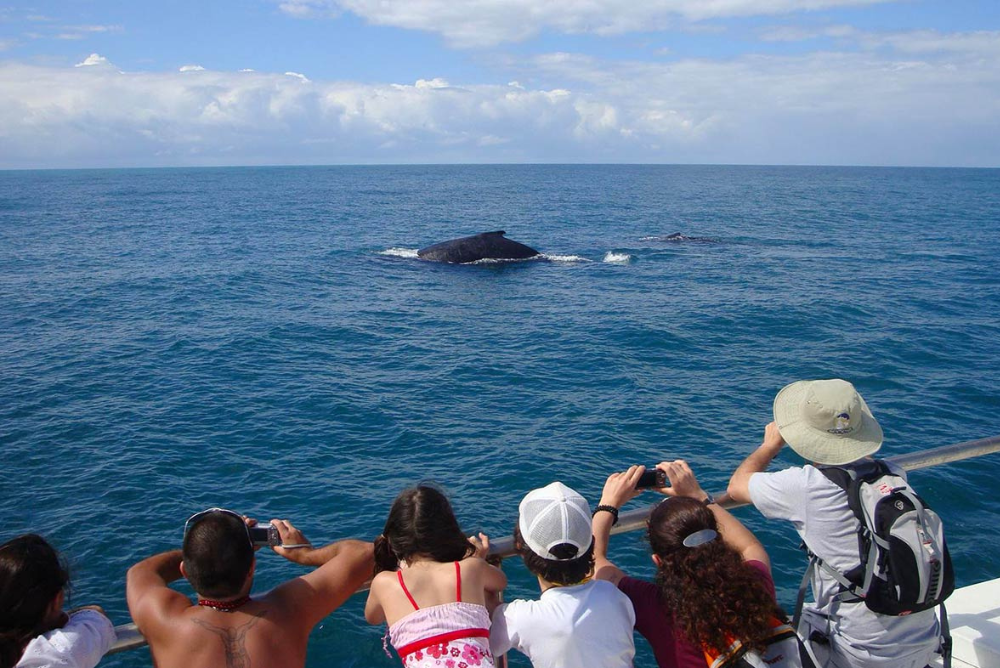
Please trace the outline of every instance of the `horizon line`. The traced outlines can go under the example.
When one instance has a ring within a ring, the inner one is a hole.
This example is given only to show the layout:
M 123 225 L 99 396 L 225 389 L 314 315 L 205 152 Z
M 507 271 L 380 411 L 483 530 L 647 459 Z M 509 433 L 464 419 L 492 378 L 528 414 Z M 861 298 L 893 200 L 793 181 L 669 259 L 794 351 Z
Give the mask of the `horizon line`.
M 382 163 L 325 163 L 198 165 L 122 166 L 56 167 L 0 167 L 0 172 L 104 171 L 189 169 L 194 170 L 248 169 L 281 169 L 371 167 L 520 167 L 728 167 L 756 168 L 809 168 L 816 169 L 829 168 L 852 169 L 929 169 L 952 170 L 1000 170 L 1000 165 L 991 166 L 937 165 L 850 164 L 742 163 L 690 163 L 648 162 L 439 162 L 386 162 Z

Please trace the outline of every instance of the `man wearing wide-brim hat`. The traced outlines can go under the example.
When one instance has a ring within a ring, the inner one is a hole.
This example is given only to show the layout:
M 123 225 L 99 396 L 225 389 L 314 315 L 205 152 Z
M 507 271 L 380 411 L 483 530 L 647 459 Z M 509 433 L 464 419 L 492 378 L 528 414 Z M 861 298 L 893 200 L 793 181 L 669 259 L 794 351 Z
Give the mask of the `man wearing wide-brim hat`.
M 861 465 L 882 447 L 883 431 L 853 384 L 839 379 L 794 382 L 781 390 L 774 400 L 774 421 L 766 426 L 763 443 L 736 469 L 729 483 L 728 494 L 735 501 L 753 504 L 765 517 L 790 521 L 810 551 L 838 571 L 845 572 L 859 566 L 858 523 L 848 504 L 847 493 L 821 472 L 816 466 L 833 465 L 848 468 Z M 818 640 L 810 643 L 822 665 L 840 668 L 922 668 L 934 660 L 939 644 L 939 626 L 933 609 L 900 617 L 875 614 L 861 602 L 844 602 L 838 597 L 840 586 L 824 569 L 816 568 L 811 583 L 815 601 L 805 607 L 800 634 Z M 773 473 L 764 472 L 786 443 L 810 464 Z M 893 472 L 905 478 L 905 472 L 893 467 Z

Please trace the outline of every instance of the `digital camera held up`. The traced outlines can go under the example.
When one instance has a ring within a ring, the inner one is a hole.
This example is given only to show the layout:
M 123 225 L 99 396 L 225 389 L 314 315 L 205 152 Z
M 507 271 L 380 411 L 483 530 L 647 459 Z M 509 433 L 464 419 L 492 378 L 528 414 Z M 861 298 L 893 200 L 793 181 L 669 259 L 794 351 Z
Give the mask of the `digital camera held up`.
M 250 536 L 254 546 L 279 546 L 283 544 L 277 528 L 270 524 L 249 527 Z
M 666 473 L 654 467 L 648 467 L 641 475 L 636 484 L 636 489 L 657 488 L 666 487 L 667 483 Z

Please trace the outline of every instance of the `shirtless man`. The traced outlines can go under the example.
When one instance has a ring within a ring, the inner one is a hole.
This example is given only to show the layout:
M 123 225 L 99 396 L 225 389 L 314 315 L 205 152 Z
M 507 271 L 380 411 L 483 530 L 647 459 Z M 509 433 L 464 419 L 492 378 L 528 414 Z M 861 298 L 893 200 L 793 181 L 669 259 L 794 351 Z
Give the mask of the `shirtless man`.
M 193 515 L 185 526 L 183 549 L 162 553 L 143 560 L 129 569 L 127 577 L 127 601 L 132 618 L 149 644 L 154 664 L 160 668 L 197 668 L 302 667 L 305 663 L 308 637 L 313 627 L 351 596 L 373 573 L 373 545 L 358 540 L 344 540 L 314 549 L 299 530 L 285 520 L 272 520 L 284 544 L 271 549 L 294 563 L 317 568 L 311 572 L 288 581 L 262 595 L 250 598 L 256 561 L 246 519 L 231 511 L 214 509 Z M 199 597 L 196 605 L 182 593 L 169 588 L 167 583 L 186 577 Z

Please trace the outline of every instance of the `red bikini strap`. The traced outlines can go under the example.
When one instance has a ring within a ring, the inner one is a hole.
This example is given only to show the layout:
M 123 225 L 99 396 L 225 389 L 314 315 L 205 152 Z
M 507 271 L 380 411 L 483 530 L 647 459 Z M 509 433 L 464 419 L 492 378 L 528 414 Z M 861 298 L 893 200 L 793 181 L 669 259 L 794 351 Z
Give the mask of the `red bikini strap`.
M 419 610 L 419 607 L 413 598 L 405 585 L 402 575 L 401 570 L 397 570 L 397 578 L 400 585 L 404 593 L 410 602 L 413 606 L 415 610 Z
M 459 561 L 455 561 L 456 579 L 456 599 L 458 602 L 462 602 L 461 583 L 461 573 Z

